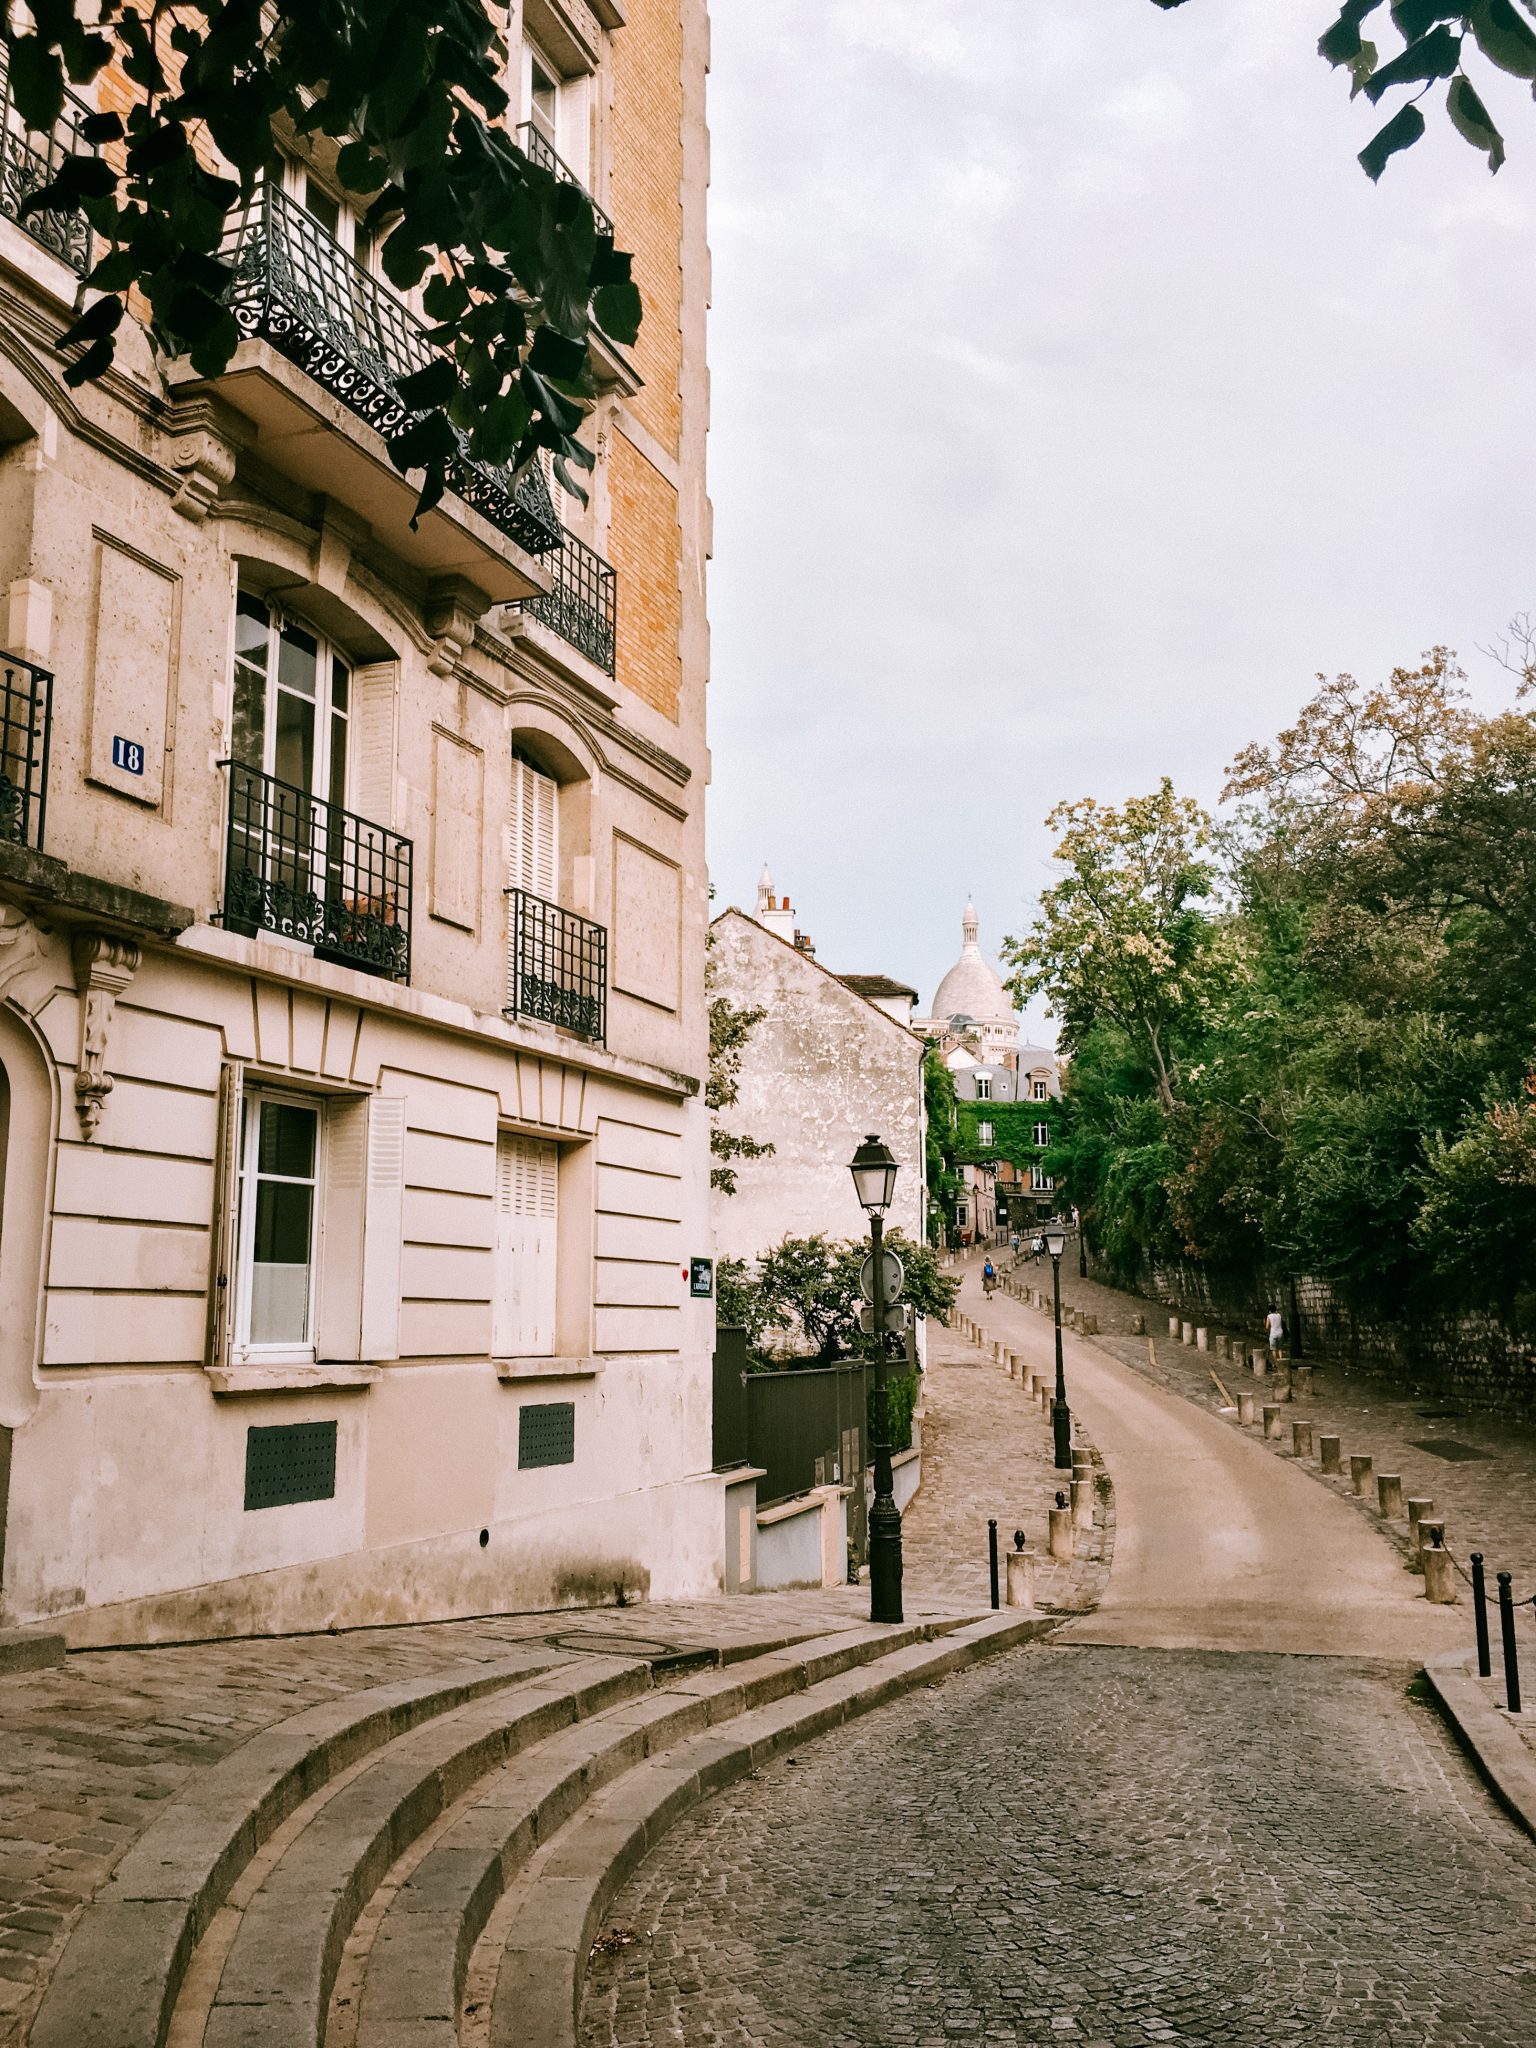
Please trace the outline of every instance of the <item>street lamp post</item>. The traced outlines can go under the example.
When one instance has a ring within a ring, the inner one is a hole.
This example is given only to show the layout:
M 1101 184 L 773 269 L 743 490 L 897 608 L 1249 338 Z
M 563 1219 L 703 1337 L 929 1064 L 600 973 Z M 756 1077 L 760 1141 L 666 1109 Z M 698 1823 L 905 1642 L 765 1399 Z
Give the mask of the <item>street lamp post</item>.
M 1055 1359 L 1055 1392 L 1052 1410 L 1054 1438 L 1054 1461 L 1057 1469 L 1070 1470 L 1072 1465 L 1070 1412 L 1067 1404 L 1062 1343 L 1061 1312 L 1060 1263 L 1066 1246 L 1067 1232 L 1058 1225 L 1047 1226 L 1043 1234 L 1053 1269 Z
M 903 1620 L 901 1515 L 895 1504 L 889 1421 L 885 1311 L 883 1221 L 893 1197 L 898 1163 L 879 1137 L 871 1133 L 858 1148 L 850 1167 L 859 1201 L 870 1219 L 872 1266 L 872 1317 L 875 1339 L 875 1494 L 869 1517 L 869 1550 L 872 1623 L 899 1623 Z

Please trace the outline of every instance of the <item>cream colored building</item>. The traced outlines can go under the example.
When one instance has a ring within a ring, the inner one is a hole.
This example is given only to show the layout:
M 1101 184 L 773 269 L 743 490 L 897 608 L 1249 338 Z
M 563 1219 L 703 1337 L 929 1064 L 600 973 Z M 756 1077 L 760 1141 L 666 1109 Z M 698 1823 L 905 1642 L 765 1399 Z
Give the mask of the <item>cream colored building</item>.
M 231 230 L 243 342 L 225 374 L 204 380 L 133 339 L 104 383 L 66 391 L 56 348 L 85 260 L 78 222 L 0 218 L 0 633 L 0 1534 L 4 1621 L 50 1618 L 83 1643 L 708 1593 L 722 1583 L 723 1482 L 709 1471 L 712 1301 L 690 1295 L 689 1257 L 709 1249 L 704 1003 L 705 367 L 705 0 L 526 0 L 512 9 L 509 80 L 532 152 L 588 189 L 634 254 L 646 315 L 635 351 L 603 350 L 590 506 L 472 467 L 419 527 L 374 423 L 424 346 L 410 311 L 375 274 L 324 160 L 279 137 L 284 167 Z M 0 207 L 23 188 L 41 142 L 10 125 Z

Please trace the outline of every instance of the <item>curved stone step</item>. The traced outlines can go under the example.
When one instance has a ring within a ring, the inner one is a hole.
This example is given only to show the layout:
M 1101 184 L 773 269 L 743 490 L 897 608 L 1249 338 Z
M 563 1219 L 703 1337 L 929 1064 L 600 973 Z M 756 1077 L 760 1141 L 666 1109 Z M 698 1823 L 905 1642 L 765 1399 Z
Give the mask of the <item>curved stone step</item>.
M 496 1979 L 490 2023 L 491 2048 L 577 2048 L 581 1989 L 588 1955 L 612 1897 L 670 1826 L 708 1793 L 756 1769 L 771 1757 L 903 1693 L 1055 1628 L 1054 1620 L 1019 1617 L 1004 1611 L 964 1625 L 940 1641 L 910 1645 L 867 1669 L 855 1668 L 741 1716 L 725 1729 L 710 1730 L 632 1768 L 591 1800 L 531 1861 L 524 1879 L 525 1892 L 507 1934 Z M 401 2032 L 369 2048 L 440 2048 L 436 2035 Z
M 361 1910 L 392 1863 L 445 1809 L 511 1756 L 583 1718 L 633 1700 L 652 1686 L 649 1663 L 629 1658 L 584 1658 L 575 1672 L 566 1666 L 462 1708 L 400 1738 L 321 1808 L 280 1857 L 245 1910 L 227 1955 L 203 2036 L 208 2048 L 319 2048 L 341 1950 Z
M 405 2044 L 453 2038 L 468 1956 L 502 1893 L 525 1863 L 592 1795 L 623 1772 L 746 1712 L 826 1682 L 849 1670 L 927 1643 L 950 1624 L 923 1623 L 897 1629 L 862 1627 L 730 1666 L 699 1672 L 571 1729 L 520 1757 L 472 1802 L 405 1879 L 382 1918 L 367 1955 L 355 2048 L 405 2048 Z
M 190 1956 L 234 1882 L 254 1853 L 296 1808 L 349 1764 L 436 1717 L 572 1659 L 541 1646 L 370 1689 L 313 1707 L 254 1735 L 177 1795 L 124 1856 L 74 1928 L 28 2035 L 33 2048 L 161 2048 Z

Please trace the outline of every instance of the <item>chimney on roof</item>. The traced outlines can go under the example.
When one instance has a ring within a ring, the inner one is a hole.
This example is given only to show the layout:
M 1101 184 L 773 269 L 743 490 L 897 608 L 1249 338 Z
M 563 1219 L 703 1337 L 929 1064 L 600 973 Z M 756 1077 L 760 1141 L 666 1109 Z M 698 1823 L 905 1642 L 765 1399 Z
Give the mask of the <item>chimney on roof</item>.
M 776 895 L 771 874 L 766 863 L 759 880 L 754 916 L 756 921 L 787 942 L 798 944 L 793 908 L 787 895 L 781 898 Z

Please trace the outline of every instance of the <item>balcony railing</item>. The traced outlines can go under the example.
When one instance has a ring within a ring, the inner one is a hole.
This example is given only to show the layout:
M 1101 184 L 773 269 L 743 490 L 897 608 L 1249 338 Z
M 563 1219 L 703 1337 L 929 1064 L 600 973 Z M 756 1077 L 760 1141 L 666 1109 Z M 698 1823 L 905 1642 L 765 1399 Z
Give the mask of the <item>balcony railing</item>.
M 321 223 L 273 184 L 264 184 L 232 222 L 221 253 L 235 270 L 229 303 L 243 335 L 265 339 L 354 413 L 387 437 L 409 417 L 397 381 L 437 360 L 438 353 L 408 306 L 350 255 Z M 532 463 L 521 476 L 462 454 L 449 463 L 448 482 L 455 493 L 530 553 L 543 553 L 560 544 L 561 532 L 541 469 Z
M 584 184 L 558 154 L 541 132 L 531 123 L 525 123 L 518 129 L 518 142 L 530 161 L 553 176 L 560 184 L 567 184 L 581 191 L 591 205 L 599 234 L 614 236 L 614 223 L 606 211 L 594 200 Z
M 224 910 L 225 928 L 251 936 L 264 929 L 310 944 L 320 957 L 403 982 L 409 979 L 413 842 L 299 788 L 234 761 L 227 761 L 230 783 Z
M 92 265 L 91 227 L 80 212 L 32 211 L 22 216 L 22 206 L 37 191 L 54 180 L 64 160 L 73 155 L 96 155 L 95 146 L 82 140 L 79 124 L 92 110 L 74 94 L 66 92 L 63 109 L 52 129 L 45 133 L 28 129 L 15 106 L 11 91 L 7 48 L 0 42 L 0 213 L 18 222 L 26 232 L 82 276 Z
M 42 848 L 45 818 L 53 674 L 17 656 L 0 653 L 0 842 L 18 843 L 39 852 Z
M 559 552 L 547 559 L 554 572 L 554 583 L 550 593 L 519 601 L 519 609 L 539 619 L 609 675 L 615 674 L 616 632 L 616 574 L 612 566 L 577 537 L 565 531 Z
M 607 933 L 604 927 L 515 887 L 509 890 L 509 1015 L 530 1017 L 559 1026 L 597 1043 L 605 1042 L 606 1026 Z

